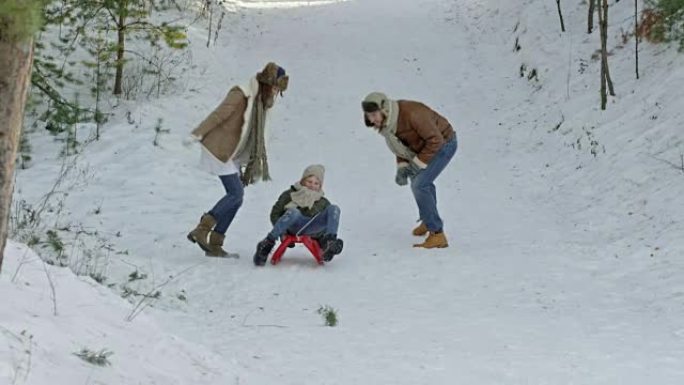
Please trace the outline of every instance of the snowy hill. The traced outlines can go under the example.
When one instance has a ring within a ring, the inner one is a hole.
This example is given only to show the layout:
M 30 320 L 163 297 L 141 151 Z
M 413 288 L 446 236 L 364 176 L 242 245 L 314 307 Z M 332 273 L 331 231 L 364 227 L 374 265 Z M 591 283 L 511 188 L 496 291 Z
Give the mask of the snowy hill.
M 24 247 L 12 242 L 0 282 L 13 299 L 0 312 L 7 363 L 0 374 L 11 381 L 24 370 L 21 330 L 33 335 L 32 369 L 22 384 L 66 383 L 425 384 L 679 384 L 684 380 L 683 275 L 684 172 L 676 167 L 684 150 L 681 107 L 684 57 L 671 47 L 642 44 L 640 80 L 634 80 L 632 39 L 621 50 L 620 26 L 628 32 L 631 4 L 622 1 L 611 6 L 611 71 L 617 90 L 606 111 L 599 111 L 598 62 L 590 58 L 599 45 L 597 33 L 586 35 L 585 4 L 563 2 L 567 33 L 560 33 L 555 2 L 518 1 L 367 0 L 334 2 L 235 2 L 216 44 L 207 49 L 203 25 L 189 27 L 193 67 L 184 76 L 185 89 L 153 101 L 122 105 L 105 128 L 101 140 L 90 144 L 78 158 L 78 169 L 61 189 L 69 189 L 61 210 L 43 214 L 60 229 L 71 262 L 96 264 L 106 279 L 102 287 L 87 277 L 76 278 L 66 269 L 50 269 L 61 311 L 54 317 L 43 265 L 35 261 L 21 269 L 20 279 L 11 279 L 24 254 Z M 273 138 L 269 150 L 273 181 L 247 188 L 244 204 L 226 238 L 226 248 L 244 255 L 240 260 L 208 260 L 184 236 L 223 192 L 217 180 L 197 169 L 198 147 L 185 148 L 180 141 L 212 110 L 234 83 L 242 83 L 272 59 L 290 73 L 290 87 L 273 111 Z M 413 249 L 410 231 L 418 215 L 409 190 L 393 184 L 394 163 L 381 137 L 363 125 L 359 100 L 376 89 L 396 98 L 421 100 L 447 117 L 458 131 L 459 151 L 437 182 L 440 208 L 451 248 L 433 251 Z M 342 209 L 340 236 L 345 240 L 345 252 L 331 263 L 318 268 L 302 248 L 288 251 L 280 265 L 255 268 L 250 260 L 256 243 L 269 231 L 268 212 L 276 197 L 311 163 L 326 164 L 325 194 Z M 49 137 L 33 134 L 34 165 L 17 173 L 16 199 L 35 203 L 51 186 L 61 164 Z M 84 346 L 114 351 L 109 368 L 91 368 L 71 354 Z M 316 310 L 325 304 L 337 309 L 340 325 L 326 328 Z M 158 118 L 169 132 L 152 145 Z M 519 76 L 523 63 L 527 72 L 536 68 L 538 81 Z M 146 307 L 129 323 L 124 318 L 142 302 Z M 160 291 L 155 299 L 135 295 Z M 147 277 L 131 281 L 133 272 Z
M 8 256 L 0 283 L 5 300 L 1 311 L 0 339 L 3 348 L 0 352 L 0 382 L 4 384 L 68 384 L 77 383 L 100 384 L 187 384 L 191 383 L 214 384 L 234 383 L 241 379 L 256 378 L 214 352 L 191 341 L 181 339 L 160 328 L 155 321 L 140 313 L 126 301 L 91 279 L 79 279 L 68 270 L 44 265 L 36 254 L 20 245 L 11 242 L 6 249 Z M 107 362 L 100 367 L 83 361 L 76 355 L 86 348 L 96 357 L 105 357 Z

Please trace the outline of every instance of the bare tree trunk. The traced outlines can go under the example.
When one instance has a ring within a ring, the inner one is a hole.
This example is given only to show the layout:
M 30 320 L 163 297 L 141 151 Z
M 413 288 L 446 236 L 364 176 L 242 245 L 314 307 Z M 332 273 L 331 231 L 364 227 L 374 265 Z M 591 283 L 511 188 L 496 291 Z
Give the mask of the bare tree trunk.
M 212 29 L 213 17 L 213 6 L 212 8 L 210 4 L 209 6 L 209 20 L 208 37 L 206 45 L 207 48 L 209 48 L 211 40 Z
M 215 45 L 218 38 L 219 33 L 222 27 L 222 22 L 225 16 L 225 11 L 222 11 L 217 23 L 217 25 L 214 34 L 214 43 Z
M 125 25 L 126 20 L 127 2 L 124 1 L 119 7 L 119 19 L 117 25 L 117 35 L 118 39 L 117 46 L 116 71 L 113 95 L 122 95 L 122 82 L 124 63 L 125 44 L 126 24 Z
M 601 109 L 604 110 L 606 109 L 607 101 L 606 81 L 605 70 L 606 67 L 602 63 L 600 71 L 600 83 L 601 81 L 600 87 L 601 105 Z
M 634 0 L 634 25 L 635 47 L 635 65 L 636 79 L 639 79 L 639 57 L 638 53 L 639 45 L 638 20 L 638 0 Z
M 100 140 L 100 131 L 102 124 L 102 114 L 99 108 L 100 97 L 101 89 L 101 53 L 99 46 L 97 50 L 96 63 L 96 71 L 95 102 L 95 110 L 96 132 L 96 140 Z
M 608 4 L 607 0 L 599 0 L 599 7 L 598 11 L 601 48 L 601 67 L 600 71 L 601 83 L 601 109 L 605 111 L 607 102 L 606 87 L 611 96 L 615 96 L 613 83 L 610 77 L 608 62 L 607 37 L 608 13 Z
M 614 89 L 614 87 L 611 76 L 610 77 L 610 72 L 607 59 L 607 54 L 604 63 L 605 71 L 605 75 L 608 88 L 608 91 L 611 96 L 616 96 Z
M 30 81 L 30 75 L 33 59 L 33 42 L 31 38 L 17 42 L 2 33 L 5 26 L 0 19 L 0 270 L 2 265 L 8 230 L 8 224 L 13 188 L 15 160 L 23 122 L 25 104 Z
M 608 17 L 608 0 L 599 0 L 603 2 L 602 10 L 603 10 L 602 25 L 602 55 L 603 61 L 605 68 L 605 75 L 609 93 L 611 96 L 615 96 L 615 93 L 613 83 L 610 74 L 608 62 L 607 37 Z M 599 14 L 601 11 L 601 9 L 599 9 Z
M 560 4 L 560 0 L 556 0 L 557 4 L 558 12 L 560 20 L 561 30 L 563 32 L 565 32 L 564 20 L 563 17 Z
M 589 2 L 588 15 L 588 25 L 587 34 L 591 34 L 593 30 L 593 18 L 595 11 L 595 1 L 597 0 L 588 0 Z
M 601 4 L 605 0 L 599 0 L 599 10 L 598 14 L 599 20 L 600 39 L 601 47 L 601 56 L 600 79 L 600 85 L 601 107 L 602 111 L 606 109 L 607 101 L 606 78 L 606 70 L 607 66 L 605 65 L 607 58 L 606 42 L 603 38 L 604 32 L 604 25 L 603 14 L 600 9 Z

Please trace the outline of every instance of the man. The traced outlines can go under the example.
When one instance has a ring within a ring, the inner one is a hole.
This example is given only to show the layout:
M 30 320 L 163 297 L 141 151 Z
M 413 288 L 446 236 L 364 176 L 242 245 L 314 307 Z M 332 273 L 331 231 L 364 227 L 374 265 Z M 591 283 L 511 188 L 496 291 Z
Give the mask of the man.
M 408 100 L 391 100 L 384 93 L 372 92 L 361 102 L 366 126 L 375 128 L 384 137 L 389 149 L 396 155 L 397 167 L 395 182 L 401 186 L 407 185 L 410 178 L 412 191 L 419 210 L 420 224 L 413 231 L 413 235 L 418 236 L 428 235 L 424 242 L 414 245 L 414 247 L 433 248 L 449 247 L 443 228 L 443 223 L 437 209 L 435 180 L 449 163 L 458 148 L 455 131 L 446 119 L 422 103 Z
M 221 257 L 230 256 L 223 248 L 225 233 L 232 222 L 243 201 L 243 187 L 254 183 L 259 179 L 270 180 L 265 142 L 265 136 L 267 117 L 278 93 L 282 94 L 287 88 L 289 79 L 283 68 L 271 61 L 245 85 L 233 87 L 221 103 L 192 133 L 192 139 L 201 143 L 201 165 L 206 171 L 218 176 L 224 187 L 226 194 L 215 204 L 213 208 L 202 216 L 198 225 L 186 236 L 190 241 L 197 244 L 208 256 Z

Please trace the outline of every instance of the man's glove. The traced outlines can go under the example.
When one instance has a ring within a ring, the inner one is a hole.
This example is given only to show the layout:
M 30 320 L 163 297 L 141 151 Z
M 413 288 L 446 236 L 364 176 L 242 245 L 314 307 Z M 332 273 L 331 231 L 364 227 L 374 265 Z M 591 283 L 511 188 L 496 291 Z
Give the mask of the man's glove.
M 400 186 L 404 186 L 408 184 L 409 170 L 409 166 L 401 166 L 397 168 L 397 170 L 395 178 L 395 183 Z
M 413 162 L 406 164 L 402 164 L 397 168 L 397 172 L 395 177 L 395 181 L 399 186 L 403 186 L 408 184 L 408 179 L 416 177 L 422 170 L 420 167 Z
M 407 172 L 409 177 L 416 177 L 422 170 L 416 163 L 412 162 L 411 161 L 407 167 L 409 169 Z

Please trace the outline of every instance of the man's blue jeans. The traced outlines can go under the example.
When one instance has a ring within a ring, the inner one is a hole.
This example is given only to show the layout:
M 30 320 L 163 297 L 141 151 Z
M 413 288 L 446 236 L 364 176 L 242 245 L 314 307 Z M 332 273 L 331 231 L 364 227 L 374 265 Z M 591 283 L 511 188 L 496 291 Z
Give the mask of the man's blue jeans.
M 446 167 L 454 155 L 457 149 L 457 141 L 455 137 L 449 141 L 444 143 L 436 155 L 432 158 L 427 167 L 411 178 L 411 189 L 418 207 L 420 220 L 425 223 L 429 231 L 434 232 L 439 232 L 443 230 L 443 223 L 438 212 L 437 207 L 436 189 L 434 183 L 435 180 Z
M 329 205 L 326 209 L 313 218 L 304 216 L 298 208 L 289 208 L 276 222 L 272 230 L 269 234 L 269 238 L 274 240 L 278 239 L 287 232 L 294 234 L 307 235 L 316 235 L 323 233 L 326 235 L 337 235 L 339 225 L 340 211 L 339 207 L 335 205 Z
M 238 173 L 234 174 L 218 176 L 220 179 L 226 191 L 226 195 L 219 200 L 209 212 L 210 215 L 216 219 L 217 223 L 213 231 L 224 235 L 225 233 L 232 222 L 237 212 L 243 203 L 244 189 Z

